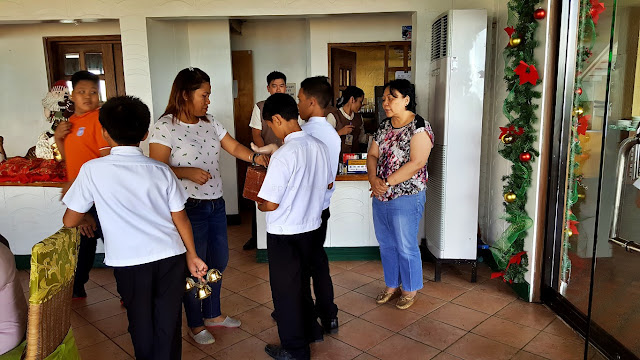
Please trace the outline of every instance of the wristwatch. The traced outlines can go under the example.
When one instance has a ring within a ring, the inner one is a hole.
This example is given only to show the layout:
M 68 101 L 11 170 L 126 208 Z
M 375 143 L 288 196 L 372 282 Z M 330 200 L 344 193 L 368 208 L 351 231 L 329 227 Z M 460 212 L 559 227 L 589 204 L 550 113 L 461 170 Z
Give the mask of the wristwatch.
M 256 157 L 260 155 L 259 153 L 255 152 L 252 154 L 252 158 L 251 160 L 252 166 L 256 166 L 257 165 L 255 161 Z

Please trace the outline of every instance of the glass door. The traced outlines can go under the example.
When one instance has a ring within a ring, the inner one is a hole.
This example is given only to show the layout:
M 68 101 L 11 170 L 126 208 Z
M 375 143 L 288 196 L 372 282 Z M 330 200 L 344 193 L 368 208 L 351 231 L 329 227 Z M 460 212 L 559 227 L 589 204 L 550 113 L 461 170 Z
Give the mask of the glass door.
M 640 121 L 640 59 L 639 34 L 640 0 L 618 0 L 613 6 L 612 37 L 608 36 L 611 48 L 610 65 L 608 75 L 608 93 L 604 104 L 606 121 L 603 129 L 602 162 L 600 168 L 601 188 L 599 192 L 597 219 L 597 237 L 593 251 L 594 257 L 590 309 L 590 324 L 589 335 L 591 342 L 600 347 L 604 354 L 595 354 L 596 358 L 635 359 L 640 357 L 640 182 L 638 179 L 640 159 L 640 139 L 637 132 Z M 593 348 L 589 352 L 598 353 Z

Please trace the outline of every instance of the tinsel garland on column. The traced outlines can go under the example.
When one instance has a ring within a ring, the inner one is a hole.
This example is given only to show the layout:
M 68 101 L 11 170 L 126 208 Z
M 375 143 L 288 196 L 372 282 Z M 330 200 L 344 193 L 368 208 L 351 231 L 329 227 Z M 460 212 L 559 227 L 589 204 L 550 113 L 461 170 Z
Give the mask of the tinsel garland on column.
M 538 120 L 536 113 L 539 106 L 533 102 L 541 97 L 541 92 L 533 89 L 541 82 L 536 67 L 537 62 L 534 57 L 534 51 L 538 45 L 536 38 L 537 21 L 545 17 L 544 9 L 536 9 L 539 0 L 509 0 L 508 5 L 508 18 L 506 31 L 509 36 L 509 42 L 503 52 L 505 66 L 504 73 L 508 94 L 503 104 L 503 112 L 508 121 L 507 125 L 501 129 L 500 138 L 503 144 L 498 152 L 503 157 L 511 162 L 511 174 L 503 177 L 504 204 L 506 213 L 505 220 L 510 224 L 500 237 L 490 248 L 497 265 L 502 270 L 491 277 L 502 277 L 505 282 L 516 283 L 526 283 L 525 276 L 529 259 L 524 249 L 524 240 L 533 222 L 525 210 L 527 202 L 527 192 L 531 185 L 532 163 L 539 154 L 532 145 L 537 139 L 536 132 L 533 126 Z

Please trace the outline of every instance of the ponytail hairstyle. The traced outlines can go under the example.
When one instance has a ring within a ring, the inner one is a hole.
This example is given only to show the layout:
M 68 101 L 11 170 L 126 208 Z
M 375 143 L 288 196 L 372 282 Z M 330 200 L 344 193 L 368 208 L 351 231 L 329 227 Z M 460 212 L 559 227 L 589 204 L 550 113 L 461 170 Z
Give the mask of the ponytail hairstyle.
M 354 86 L 347 86 L 345 90 L 342 91 L 341 96 L 337 101 L 337 105 L 335 105 L 339 108 L 343 106 L 353 97 L 354 99 L 355 100 L 361 97 L 364 97 L 364 92 L 361 88 Z
M 191 116 L 190 111 L 190 103 L 193 98 L 193 93 L 201 87 L 203 83 L 210 83 L 210 78 L 205 72 L 198 68 L 190 67 L 182 70 L 177 74 L 172 86 L 167 106 L 161 117 L 171 114 L 174 123 L 178 120 L 180 115 L 183 115 L 188 118 Z M 198 118 L 203 121 L 209 121 L 205 116 Z

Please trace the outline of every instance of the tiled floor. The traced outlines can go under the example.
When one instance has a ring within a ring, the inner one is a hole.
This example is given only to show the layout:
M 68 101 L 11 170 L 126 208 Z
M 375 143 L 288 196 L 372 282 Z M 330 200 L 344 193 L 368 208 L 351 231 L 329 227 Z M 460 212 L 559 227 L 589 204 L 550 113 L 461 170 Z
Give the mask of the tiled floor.
M 406 311 L 397 310 L 392 304 L 378 306 L 373 299 L 384 285 L 382 268 L 379 261 L 331 262 L 331 270 L 339 313 L 340 329 L 338 335 L 326 336 L 324 342 L 312 345 L 312 359 L 425 359 L 448 360 L 516 359 L 521 360 L 548 359 L 566 360 L 583 358 L 584 341 L 549 310 L 541 304 L 530 304 L 517 299 L 512 290 L 499 280 L 489 280 L 490 270 L 484 266 L 480 266 L 478 283 L 469 283 L 469 270 L 461 267 L 448 267 L 439 283 L 427 281 L 433 277 L 433 265 L 424 263 L 425 285 L 414 305 Z M 243 323 L 239 329 L 210 329 L 217 340 L 213 345 L 196 345 L 187 335 L 186 324 L 183 318 L 183 359 L 270 359 L 264 352 L 265 343 L 278 343 L 277 327 L 270 316 L 272 305 L 267 265 L 255 262 L 255 251 L 248 252 L 241 250 L 250 230 L 246 226 L 229 226 L 230 263 L 224 274 L 222 298 L 222 313 L 239 318 Z M 125 310 L 119 303 L 112 269 L 93 269 L 87 288 L 88 298 L 73 302 L 72 326 L 83 359 L 102 360 L 132 359 L 134 353 L 128 332 Z M 25 291 L 28 286 L 28 273 L 21 271 Z

